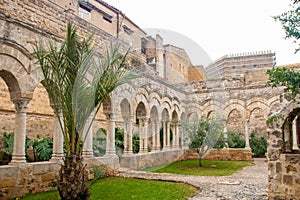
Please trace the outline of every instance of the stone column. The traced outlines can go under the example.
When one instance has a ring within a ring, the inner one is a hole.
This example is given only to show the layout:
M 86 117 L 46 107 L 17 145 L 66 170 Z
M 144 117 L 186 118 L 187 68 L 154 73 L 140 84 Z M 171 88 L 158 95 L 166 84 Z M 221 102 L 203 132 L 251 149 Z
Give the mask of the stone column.
M 64 137 L 63 136 L 63 119 L 62 113 L 60 107 L 59 109 L 59 113 L 58 115 L 54 113 L 54 121 L 53 140 L 53 145 L 52 156 L 50 161 L 58 162 L 62 162 L 62 158 L 64 157 L 63 146 Z
M 82 138 L 85 139 L 83 148 L 83 152 L 82 154 L 84 158 L 92 158 L 93 156 L 93 128 L 92 130 L 93 117 L 94 113 L 92 112 L 88 118 L 85 125 L 84 130 L 84 134 L 88 134 L 86 135 L 82 136 L 86 138 Z
M 181 143 L 180 141 L 181 144 L 180 145 L 182 149 L 184 145 L 184 136 L 185 132 L 184 131 L 184 127 L 181 123 L 180 129 L 181 127 Z
M 292 125 L 293 127 L 292 126 L 293 141 L 293 145 L 292 149 L 297 150 L 299 149 L 298 145 L 297 130 L 297 121 L 298 115 L 293 121 Z
M 155 128 L 156 127 L 155 131 L 156 133 L 155 137 L 156 135 L 156 145 L 155 150 L 160 151 L 160 144 L 161 146 L 160 141 L 160 131 L 159 120 L 158 120 L 155 122 L 156 124 Z
M 115 141 L 115 119 L 113 114 L 106 114 L 106 116 L 108 123 L 109 126 L 108 131 L 106 137 L 106 151 L 105 156 L 116 156 Z
M 169 145 L 173 148 L 177 148 L 175 147 L 176 145 L 176 125 L 175 124 L 171 126 L 172 133 L 173 135 L 171 143 L 171 145 Z
M 155 122 L 158 120 L 151 120 L 151 128 L 152 142 L 152 151 L 155 151 L 156 149 L 156 145 L 157 147 L 156 142 L 157 144 L 156 138 L 157 130 L 156 132 L 156 127 L 157 123 Z
M 15 116 L 15 121 L 14 140 L 14 145 L 12 157 L 10 164 L 15 165 L 26 163 L 25 152 L 25 147 L 26 127 L 26 111 L 29 100 L 30 99 L 15 99 L 17 100 L 13 100 L 15 107 L 16 111 Z
M 128 152 L 128 123 L 126 118 L 124 122 L 124 128 L 123 126 L 124 130 L 124 154 L 127 154 Z
M 179 147 L 179 137 L 180 133 L 179 129 L 180 131 L 179 127 L 179 123 L 177 121 L 175 129 L 176 133 L 176 141 L 175 148 L 179 149 L 180 145 Z
M 148 127 L 149 129 L 148 124 L 148 120 L 147 117 L 144 121 L 144 136 L 143 149 L 143 153 L 147 153 L 148 151 Z
M 166 142 L 167 140 L 167 122 L 166 121 L 162 121 L 163 125 L 163 150 L 166 150 L 167 146 Z
M 246 149 L 250 149 L 249 137 L 249 133 L 248 130 L 249 132 L 248 125 L 248 121 L 246 121 L 245 124 L 245 147 Z
M 128 118 L 127 124 L 128 126 L 127 132 L 128 136 L 127 138 L 128 140 L 128 152 L 126 153 L 131 154 L 133 153 L 132 138 L 133 133 L 131 132 L 133 132 L 133 128 L 132 123 L 133 123 L 132 121 L 132 117 Z
M 170 121 L 167 121 L 166 125 L 167 123 L 167 133 L 166 148 L 169 149 L 170 149 Z
M 143 153 L 143 149 L 144 143 L 143 145 L 144 139 L 143 141 L 144 135 L 144 126 L 143 128 L 144 124 L 144 120 L 143 119 L 139 119 L 139 136 L 140 134 L 139 141 L 140 141 L 139 146 L 139 153 Z
M 225 144 L 225 148 L 228 148 L 229 147 L 228 142 L 228 137 L 226 124 L 225 123 L 224 132 L 224 136 Z

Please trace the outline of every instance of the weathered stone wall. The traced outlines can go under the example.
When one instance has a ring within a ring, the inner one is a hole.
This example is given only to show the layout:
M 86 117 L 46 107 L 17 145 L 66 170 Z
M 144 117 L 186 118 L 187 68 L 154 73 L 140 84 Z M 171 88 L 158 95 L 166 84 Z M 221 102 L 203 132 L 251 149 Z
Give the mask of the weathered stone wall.
M 41 162 L 37 163 L 32 163 L 24 165 L 16 166 L 0 166 L 0 198 L 3 199 L 11 199 L 11 198 L 23 196 L 24 194 L 28 194 L 46 191 L 53 189 L 55 189 L 56 185 L 55 181 L 58 176 L 58 170 L 61 166 L 57 163 L 45 162 Z
M 298 114 L 300 110 L 299 103 L 300 99 L 297 98 L 296 102 L 290 102 L 285 99 L 280 103 L 273 105 L 269 116 L 272 121 L 268 125 L 268 150 L 267 154 L 269 175 L 268 176 L 269 180 L 268 191 L 269 199 L 291 199 L 295 200 L 300 199 L 300 150 L 295 150 L 291 143 L 296 142 L 292 138 L 293 131 L 292 130 L 293 123 L 291 123 Z
M 151 152 L 147 154 L 136 154 L 132 156 L 128 156 L 124 155 L 120 157 L 120 166 L 124 168 L 126 168 L 138 170 L 154 166 L 156 166 L 171 163 L 178 160 L 179 156 L 182 154 L 182 150 L 171 150 L 173 151 L 155 152 Z
M 238 148 L 224 148 L 222 149 L 212 149 L 202 158 L 204 159 L 211 160 L 215 160 L 234 161 L 252 161 L 253 159 L 253 154 L 251 150 L 252 149 Z M 192 150 L 185 150 L 184 153 L 179 159 L 180 160 L 199 159 L 199 157 L 198 153 Z
M 23 165 L 15 166 L 0 166 L 0 199 L 10 199 L 23 196 L 25 195 L 57 189 L 57 184 L 58 172 L 60 168 L 60 163 L 54 162 L 37 162 L 35 163 L 28 163 Z M 93 169 L 94 166 L 99 166 L 105 169 L 106 175 L 113 175 L 119 172 L 115 169 L 119 168 L 119 157 L 109 157 L 105 158 L 96 158 L 86 161 L 88 174 L 88 177 L 90 180 L 94 178 Z

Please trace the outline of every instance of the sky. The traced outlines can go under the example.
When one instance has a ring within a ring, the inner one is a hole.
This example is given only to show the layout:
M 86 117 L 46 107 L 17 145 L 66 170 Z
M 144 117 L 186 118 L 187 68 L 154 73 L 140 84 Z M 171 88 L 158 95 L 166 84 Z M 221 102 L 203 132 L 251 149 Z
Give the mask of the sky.
M 262 51 L 270 50 L 276 53 L 276 65 L 282 65 L 300 62 L 300 53 L 294 55 L 295 45 L 291 40 L 284 40 L 285 33 L 279 22 L 275 22 L 272 16 L 278 15 L 289 9 L 290 0 L 187 0 L 183 1 L 175 0 L 104 0 L 104 1 L 120 10 L 129 18 L 149 34 L 160 33 L 164 39 L 164 44 L 171 44 L 186 49 L 194 65 L 202 65 L 206 66 L 208 63 L 228 54 Z

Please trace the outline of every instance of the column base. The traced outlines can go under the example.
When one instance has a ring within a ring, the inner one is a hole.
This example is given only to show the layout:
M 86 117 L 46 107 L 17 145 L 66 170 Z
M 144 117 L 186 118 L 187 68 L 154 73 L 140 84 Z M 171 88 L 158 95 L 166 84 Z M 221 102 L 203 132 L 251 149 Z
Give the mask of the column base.
M 26 163 L 25 155 L 13 155 L 12 158 L 11 163 L 10 161 L 9 165 L 21 165 Z
M 118 157 L 116 153 L 117 152 L 106 152 L 104 156 L 102 156 L 107 158 L 108 157 Z
M 82 156 L 85 158 L 93 158 L 94 156 L 92 151 L 83 151 Z
M 62 153 L 54 153 L 49 161 L 53 162 L 62 163 L 63 162 L 64 154 Z
M 124 151 L 124 154 L 122 155 L 132 155 L 134 153 L 131 151 Z

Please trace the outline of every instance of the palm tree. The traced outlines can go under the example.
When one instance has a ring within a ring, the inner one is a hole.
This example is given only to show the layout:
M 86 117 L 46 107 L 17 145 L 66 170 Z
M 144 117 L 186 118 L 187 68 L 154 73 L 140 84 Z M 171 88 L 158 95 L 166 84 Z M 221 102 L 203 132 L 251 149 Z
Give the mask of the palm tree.
M 86 184 L 87 178 L 87 173 L 83 162 L 82 153 L 84 141 L 86 137 L 86 123 L 89 116 L 93 114 L 93 120 L 100 106 L 100 105 L 109 94 L 118 86 L 136 77 L 132 71 L 125 68 L 127 52 L 124 56 L 119 51 L 119 46 L 111 46 L 107 48 L 103 56 L 98 55 L 92 40 L 92 36 L 80 40 L 76 32 L 76 28 L 70 23 L 68 23 L 66 37 L 58 49 L 51 41 L 47 47 L 41 44 L 37 45 L 35 49 L 35 54 L 44 76 L 44 85 L 48 93 L 50 100 L 54 106 L 54 112 L 58 115 L 62 113 L 62 119 L 60 123 L 65 143 L 66 151 L 63 163 L 59 172 L 58 189 L 61 199 L 88 199 L 90 195 Z

